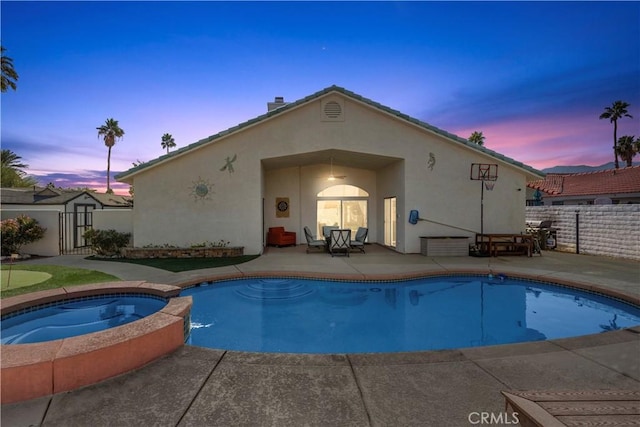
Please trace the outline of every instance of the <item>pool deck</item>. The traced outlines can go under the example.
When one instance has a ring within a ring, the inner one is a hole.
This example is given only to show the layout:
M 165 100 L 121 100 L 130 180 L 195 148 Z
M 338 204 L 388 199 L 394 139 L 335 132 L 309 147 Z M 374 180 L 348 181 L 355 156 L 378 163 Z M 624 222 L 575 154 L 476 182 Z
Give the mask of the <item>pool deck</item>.
M 640 326 L 632 329 L 574 338 L 511 345 L 416 353 L 341 355 L 301 355 L 233 352 L 187 346 L 138 370 L 74 391 L 2 406 L 1 426 L 134 426 L 147 425 L 170 426 L 453 426 L 478 425 L 483 413 L 504 414 L 505 402 L 501 390 L 640 390 Z M 595 285 L 640 297 L 640 266 L 635 261 L 544 251 L 543 256 L 486 258 L 454 257 L 431 258 L 418 255 L 402 255 L 375 245 L 368 245 L 366 254 L 354 253 L 349 257 L 332 257 L 322 253 L 305 254 L 305 246 L 285 248 L 268 248 L 264 255 L 248 263 L 215 269 L 176 273 L 130 264 L 83 260 L 83 256 L 65 256 L 27 261 L 31 263 L 66 265 L 103 271 L 124 279 L 178 285 L 225 275 L 277 272 L 329 273 L 355 277 L 468 270 L 537 276 L 551 280 L 572 281 Z

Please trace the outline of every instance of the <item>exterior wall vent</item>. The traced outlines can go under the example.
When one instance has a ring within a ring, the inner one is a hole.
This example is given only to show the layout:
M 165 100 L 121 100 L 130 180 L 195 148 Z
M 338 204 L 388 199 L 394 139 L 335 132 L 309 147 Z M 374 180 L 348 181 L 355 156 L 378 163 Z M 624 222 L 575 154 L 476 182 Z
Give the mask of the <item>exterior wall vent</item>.
M 341 100 L 332 99 L 322 103 L 322 121 L 344 121 L 344 106 Z
M 335 101 L 331 101 L 331 102 L 326 103 L 324 107 L 324 112 L 328 119 L 335 119 L 339 117 L 342 113 L 342 109 L 340 105 L 336 102 Z

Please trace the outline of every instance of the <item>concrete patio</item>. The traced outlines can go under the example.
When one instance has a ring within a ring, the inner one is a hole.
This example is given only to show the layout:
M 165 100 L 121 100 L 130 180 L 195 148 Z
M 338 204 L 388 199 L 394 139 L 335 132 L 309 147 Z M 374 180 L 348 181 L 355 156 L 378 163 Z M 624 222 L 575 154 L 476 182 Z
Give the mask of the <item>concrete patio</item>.
M 459 426 L 479 424 L 481 413 L 504 414 L 504 401 L 500 390 L 527 390 L 640 389 L 640 327 L 575 338 L 509 345 L 430 352 L 344 355 L 307 355 L 244 353 L 187 346 L 136 371 L 78 390 L 2 407 L 2 426 L 137 426 L 141 425 L 180 426 Z M 401 255 L 376 245 L 368 245 L 366 254 L 355 253 L 348 257 L 333 258 L 323 253 L 306 254 L 304 246 L 267 249 L 264 255 L 251 262 L 224 268 L 176 273 L 131 264 L 85 260 L 80 256 L 66 256 L 28 261 L 32 263 L 67 265 L 103 271 L 125 280 L 145 280 L 158 283 L 183 284 L 227 274 L 265 272 L 328 272 L 364 278 L 379 275 L 465 270 L 534 275 L 549 279 L 568 280 L 600 286 L 640 297 L 640 268 L 635 261 L 544 251 L 543 256 L 486 258 L 458 257 L 429 258 L 419 255 Z

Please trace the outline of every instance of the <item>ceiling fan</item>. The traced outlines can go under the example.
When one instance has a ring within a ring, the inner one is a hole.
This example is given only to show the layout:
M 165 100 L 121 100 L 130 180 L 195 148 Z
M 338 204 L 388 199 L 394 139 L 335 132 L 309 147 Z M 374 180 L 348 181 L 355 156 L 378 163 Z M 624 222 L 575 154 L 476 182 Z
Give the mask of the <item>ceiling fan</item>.
M 331 171 L 330 175 L 328 179 L 329 181 L 333 181 L 337 179 L 345 179 L 346 177 L 346 175 L 334 175 L 333 170 L 333 159 L 331 156 Z

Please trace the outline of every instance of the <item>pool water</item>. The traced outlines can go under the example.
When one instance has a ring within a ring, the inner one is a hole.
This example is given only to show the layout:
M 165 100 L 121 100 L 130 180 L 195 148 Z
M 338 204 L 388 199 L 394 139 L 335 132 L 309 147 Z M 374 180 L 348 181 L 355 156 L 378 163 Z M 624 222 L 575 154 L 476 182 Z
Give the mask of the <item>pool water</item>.
M 148 295 L 128 295 L 118 294 L 70 300 L 50 304 L 44 307 L 22 311 L 16 314 L 11 314 L 3 316 L 1 324 L 1 344 L 20 344 L 41 342 L 65 338 L 100 331 L 129 323 L 154 313 L 166 306 L 167 302 L 164 298 L 155 297 Z
M 505 278 L 455 276 L 395 282 L 339 282 L 298 279 L 249 279 L 203 284 L 182 291 L 181 296 L 189 295 L 193 297 L 190 344 L 212 348 L 243 351 L 304 353 L 359 353 L 434 350 L 504 344 L 579 336 L 640 325 L 640 308 L 595 294 L 563 287 Z

